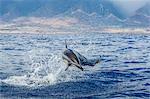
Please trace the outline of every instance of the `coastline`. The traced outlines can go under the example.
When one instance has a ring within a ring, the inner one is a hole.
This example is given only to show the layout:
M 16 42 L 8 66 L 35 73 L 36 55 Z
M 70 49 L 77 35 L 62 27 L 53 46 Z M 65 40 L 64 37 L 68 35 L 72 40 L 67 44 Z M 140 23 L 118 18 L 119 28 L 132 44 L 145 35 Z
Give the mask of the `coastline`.
M 114 28 L 110 27 L 106 28 L 98 28 L 100 27 L 95 28 L 91 28 L 87 27 L 78 29 L 79 28 L 75 27 L 77 28 L 73 27 L 68 28 L 70 29 L 66 28 L 61 29 L 59 28 L 52 28 L 50 29 L 46 28 L 48 29 L 38 28 L 40 29 L 32 27 L 26 28 L 17 28 L 17 26 L 14 30 L 14 28 L 1 28 L 0 26 L 0 34 L 23 34 L 21 33 L 26 34 L 73 34 L 88 33 L 90 32 L 95 33 L 95 32 L 98 33 L 145 33 L 150 34 L 150 27 L 144 28 Z
M 40 34 L 74 34 L 90 32 L 107 33 L 150 33 L 150 26 L 123 26 L 119 25 L 113 26 L 97 25 L 99 26 L 95 25 L 85 24 L 79 21 L 78 19 L 74 18 L 67 17 L 61 18 L 46 18 L 28 17 L 22 17 L 15 19 L 11 21 L 5 22 L 6 21 L 1 21 L 0 26 L 0 33 L 12 33 L 10 34 L 19 33 L 23 33 Z

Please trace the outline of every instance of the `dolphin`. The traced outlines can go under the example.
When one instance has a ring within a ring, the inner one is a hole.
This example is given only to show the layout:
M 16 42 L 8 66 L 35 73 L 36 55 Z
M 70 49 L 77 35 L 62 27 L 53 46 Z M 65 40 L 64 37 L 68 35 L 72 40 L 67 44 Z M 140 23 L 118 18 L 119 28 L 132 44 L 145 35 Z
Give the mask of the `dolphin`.
M 81 70 L 83 71 L 82 65 L 83 66 L 87 65 L 90 66 L 94 66 L 101 61 L 98 59 L 88 59 L 76 51 L 74 50 L 69 49 L 67 46 L 66 40 L 65 43 L 65 51 L 64 51 L 62 56 L 63 60 L 65 60 L 67 63 L 67 69 L 66 67 L 65 71 L 71 66 L 75 66 Z

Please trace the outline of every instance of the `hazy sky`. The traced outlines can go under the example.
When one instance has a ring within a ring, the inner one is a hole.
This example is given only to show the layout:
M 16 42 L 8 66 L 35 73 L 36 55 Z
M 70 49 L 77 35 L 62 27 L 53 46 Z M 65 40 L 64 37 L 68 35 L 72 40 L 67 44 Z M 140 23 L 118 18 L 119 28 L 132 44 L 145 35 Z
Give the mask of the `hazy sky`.
M 125 13 L 128 15 L 130 15 L 134 14 L 134 13 L 137 9 L 141 7 L 147 3 L 150 2 L 150 0 L 109 0 L 111 1 L 116 5 L 121 8 L 124 12 Z

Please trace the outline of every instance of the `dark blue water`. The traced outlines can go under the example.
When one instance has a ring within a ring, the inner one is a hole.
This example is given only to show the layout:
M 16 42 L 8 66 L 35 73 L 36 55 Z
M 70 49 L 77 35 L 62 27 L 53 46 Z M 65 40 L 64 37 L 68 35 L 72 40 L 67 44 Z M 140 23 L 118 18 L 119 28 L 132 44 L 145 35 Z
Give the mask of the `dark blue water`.
M 12 98 L 16 99 L 25 98 L 39 98 L 37 99 L 43 98 L 47 99 L 48 98 L 103 98 L 101 99 L 109 98 L 107 99 L 114 98 L 122 98 L 139 99 L 137 98 L 146 99 L 150 99 L 150 34 L 145 34 L 141 33 L 137 34 L 127 33 L 120 34 L 98 33 L 84 33 L 82 34 L 65 34 L 61 35 L 41 34 L 0 34 L 0 78 L 1 82 L 0 87 L 0 92 L 1 98 L 8 99 Z M 84 70 L 83 72 L 74 67 L 68 69 L 68 71 L 64 71 L 67 65 L 62 61 L 61 56 L 65 47 L 64 42 L 66 38 L 69 47 L 77 51 L 88 58 L 100 58 L 101 62 L 94 67 L 83 66 Z

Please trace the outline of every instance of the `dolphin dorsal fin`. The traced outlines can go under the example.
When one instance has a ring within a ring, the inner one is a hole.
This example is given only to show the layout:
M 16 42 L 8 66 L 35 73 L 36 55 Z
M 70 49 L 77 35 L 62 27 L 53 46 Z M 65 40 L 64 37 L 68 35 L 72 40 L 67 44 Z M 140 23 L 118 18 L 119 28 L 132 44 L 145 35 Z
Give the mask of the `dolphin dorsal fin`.
M 68 48 L 66 40 L 65 39 L 65 44 L 66 50 Z

